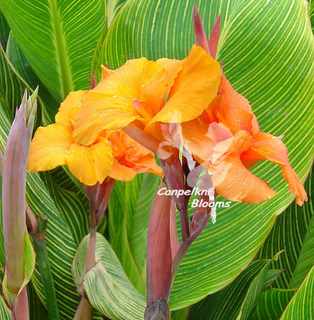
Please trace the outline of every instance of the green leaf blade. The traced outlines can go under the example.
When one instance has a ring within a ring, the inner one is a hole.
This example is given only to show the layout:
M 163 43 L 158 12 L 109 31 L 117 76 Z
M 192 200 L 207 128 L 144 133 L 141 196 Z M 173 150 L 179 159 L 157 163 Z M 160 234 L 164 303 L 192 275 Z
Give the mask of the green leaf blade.
M 91 65 L 91 61 L 97 42 L 105 28 L 105 3 L 100 0 L 77 0 L 66 1 L 48 0 L 42 1 L 38 0 L 32 1 L 13 1 L 9 0 L 1 3 L 0 7 L 4 14 L 13 32 L 15 38 L 35 72 L 42 81 L 57 100 L 63 99 L 70 91 L 89 87 Z

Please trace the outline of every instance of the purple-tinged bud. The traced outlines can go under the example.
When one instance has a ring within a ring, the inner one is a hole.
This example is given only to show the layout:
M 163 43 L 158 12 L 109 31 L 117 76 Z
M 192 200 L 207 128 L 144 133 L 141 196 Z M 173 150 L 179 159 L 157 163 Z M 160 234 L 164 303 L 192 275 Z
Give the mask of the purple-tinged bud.
M 219 41 L 221 32 L 221 18 L 219 15 L 216 19 L 215 23 L 210 36 L 208 44 L 209 46 L 209 51 L 214 58 L 216 58 L 217 54 L 218 46 Z
M 216 58 L 218 45 L 221 31 L 221 17 L 217 17 L 210 36 L 208 41 L 207 42 L 207 37 L 198 8 L 194 5 L 193 12 L 194 31 L 195 35 L 195 43 L 200 46 L 205 50 L 212 55 L 213 58 Z
M 4 241 L 5 253 L 5 275 L 3 283 L 3 291 L 6 299 L 9 305 L 13 306 L 17 297 L 29 280 L 25 270 L 26 263 L 25 258 L 25 251 L 30 250 L 33 252 L 29 242 L 26 224 L 26 197 L 25 193 L 26 185 L 26 170 L 29 146 L 31 137 L 36 110 L 36 101 L 37 91 L 29 98 L 25 92 L 20 108 L 17 111 L 7 139 L 6 149 L 3 157 L 2 170 L 2 194 L 3 216 Z
M 209 49 L 206 33 L 204 29 L 202 21 L 197 6 L 194 6 L 193 11 L 194 32 L 195 34 L 195 43 L 200 46 L 205 50 L 209 53 Z

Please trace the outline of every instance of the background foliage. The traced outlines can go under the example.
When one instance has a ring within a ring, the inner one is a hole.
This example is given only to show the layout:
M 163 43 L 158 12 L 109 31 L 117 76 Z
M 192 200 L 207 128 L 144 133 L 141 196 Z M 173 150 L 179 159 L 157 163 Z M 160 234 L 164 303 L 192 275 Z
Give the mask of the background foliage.
M 92 73 L 99 74 L 101 64 L 117 67 L 128 59 L 143 56 L 151 58 L 168 57 L 183 58 L 193 43 L 192 10 L 195 1 L 153 0 L 35 0 L 6 0 L 0 2 L 0 147 L 4 147 L 9 126 L 24 89 L 39 86 L 40 105 L 38 124 L 51 122 L 59 103 L 70 90 L 88 88 Z M 271 202 L 254 206 L 235 204 L 229 209 L 219 210 L 216 225 L 210 224 L 191 248 L 179 267 L 170 298 L 170 305 L 175 319 L 314 319 L 314 271 L 314 254 L 313 181 L 311 176 L 306 180 L 310 201 L 304 208 L 297 208 L 292 200 L 278 169 L 264 162 L 254 169 L 257 175 L 266 179 L 278 194 Z M 235 87 L 250 100 L 263 130 L 282 137 L 288 147 L 291 161 L 301 178 L 305 180 L 312 166 L 314 138 L 314 42 L 310 21 L 313 17 L 313 5 L 301 0 L 198 0 L 198 6 L 208 31 L 217 17 L 221 15 L 223 27 L 218 56 L 228 77 Z M 112 197 L 107 218 L 98 234 L 97 249 L 98 264 L 87 275 L 83 285 L 95 310 L 111 319 L 142 319 L 145 302 L 145 272 L 147 223 L 151 200 L 159 182 L 157 178 L 145 174 L 128 183 L 117 183 Z M 61 319 L 72 319 L 79 300 L 75 284 L 82 270 L 82 262 L 88 229 L 87 202 L 78 183 L 61 169 L 41 175 L 29 175 L 27 200 L 34 213 L 48 217 L 46 237 L 49 261 L 56 289 Z M 45 309 L 46 297 L 38 265 L 32 280 L 31 298 L 32 319 L 48 319 Z M 6 307 L 0 302 L 1 319 L 8 319 Z M 0 262 L 3 267 L 3 246 L 0 246 Z

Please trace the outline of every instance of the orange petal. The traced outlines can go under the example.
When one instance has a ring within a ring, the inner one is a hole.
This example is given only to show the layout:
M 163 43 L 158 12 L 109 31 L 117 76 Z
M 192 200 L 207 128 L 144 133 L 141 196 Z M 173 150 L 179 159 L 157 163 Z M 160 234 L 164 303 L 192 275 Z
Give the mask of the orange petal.
M 156 62 L 150 61 L 145 58 L 136 59 L 130 60 L 116 70 L 108 72 L 101 82 L 93 89 L 88 92 L 84 97 L 81 110 L 78 114 L 75 124 L 74 136 L 77 142 L 86 145 L 94 143 L 100 134 L 107 129 L 118 129 L 126 127 L 129 123 L 140 117 L 133 106 L 134 102 L 139 99 L 142 86 L 151 79 L 154 74 L 162 68 Z
M 133 99 L 137 99 L 139 97 L 140 91 L 142 84 L 150 80 L 161 68 L 156 62 L 147 60 L 146 58 L 141 58 L 137 59 L 133 59 L 128 61 L 123 65 L 119 68 L 110 72 L 93 90 L 94 91 L 101 93 L 105 95 L 113 95 L 125 97 Z
M 212 153 L 214 142 L 208 134 L 208 125 L 204 122 L 199 119 L 195 119 L 195 120 L 187 122 L 182 124 L 182 133 L 184 138 L 185 144 L 186 149 L 194 155 L 197 159 L 201 159 L 203 161 L 208 161 Z
M 137 161 L 136 166 L 135 168 L 138 173 L 151 173 L 158 176 L 162 176 L 163 174 L 162 168 L 158 166 L 152 153 L 147 153 L 149 154 L 145 154 Z
M 89 145 L 95 142 L 99 136 L 103 133 L 104 130 L 113 130 L 125 127 L 131 122 L 135 120 L 138 116 L 135 111 L 132 105 L 132 101 L 131 99 L 119 96 L 106 96 L 95 91 L 91 90 L 84 96 L 83 101 L 84 106 L 78 114 L 75 123 L 73 136 L 78 143 L 85 145 Z
M 302 206 L 308 199 L 306 192 L 302 183 L 299 179 L 296 173 L 290 165 L 286 165 L 288 166 L 282 166 L 282 174 L 284 178 L 288 183 L 290 191 L 296 196 L 296 201 L 297 205 Z
M 271 135 L 266 133 L 259 133 L 254 136 L 254 141 L 252 146 L 250 150 L 247 154 L 243 154 L 243 159 L 249 163 L 252 159 L 263 160 L 268 160 L 278 164 L 281 166 L 283 176 L 288 183 L 291 192 L 295 194 L 297 204 L 301 205 L 307 200 L 307 196 L 303 185 L 297 176 L 295 172 L 291 166 L 289 162 L 288 155 L 288 151 L 286 147 L 280 138 Z
M 243 130 L 241 130 L 231 137 L 220 141 L 214 145 L 210 159 L 211 163 L 215 163 L 218 161 L 231 155 L 239 157 L 243 151 L 245 151 L 251 146 L 252 142 L 252 136 L 247 132 Z
M 137 174 L 142 173 L 151 173 L 155 175 L 162 176 L 162 170 L 155 162 L 154 158 L 152 157 L 145 160 L 138 161 L 134 167 L 128 167 L 120 163 L 116 159 L 114 162 L 112 169 L 110 173 L 110 177 L 116 180 L 125 181 L 129 181 L 133 179 Z
M 109 138 L 112 144 L 113 152 L 116 162 L 110 177 L 115 177 L 119 180 L 129 180 L 133 178 L 136 173 L 142 173 L 149 172 L 157 175 L 161 175 L 162 171 L 160 167 L 156 164 L 154 154 L 148 150 L 132 139 L 122 131 L 114 132 Z M 123 178 L 123 174 L 127 174 L 125 178 Z M 119 173 L 119 169 L 121 172 Z
M 116 160 L 115 159 L 111 170 L 109 176 L 114 179 L 116 180 L 125 181 L 129 181 L 133 179 L 136 176 L 137 172 L 133 169 L 128 167 L 121 164 Z
M 208 136 L 216 143 L 223 141 L 232 137 L 232 134 L 230 130 L 222 124 L 220 123 L 214 122 L 210 124 L 208 128 Z
M 251 203 L 260 203 L 273 197 L 275 193 L 265 182 L 252 174 L 243 164 L 238 156 L 230 156 L 223 161 L 218 165 L 210 169 L 209 172 L 213 174 L 213 180 L 216 192 L 229 200 Z
M 45 171 L 53 169 L 58 166 L 65 164 L 67 155 L 72 141 L 71 137 L 71 133 L 69 129 L 61 125 L 57 124 L 52 124 L 45 127 L 39 127 L 36 132 L 30 146 L 30 149 L 28 163 L 28 169 L 33 172 Z
M 97 183 L 102 183 L 109 174 L 113 163 L 113 159 L 111 147 L 110 143 L 106 139 L 102 139 L 97 143 L 88 147 L 75 144 L 71 145 L 66 161 L 69 168 L 73 175 L 77 177 L 83 184 L 88 185 L 94 185 Z
M 255 152 L 260 155 L 261 159 L 269 160 L 280 165 L 289 165 L 288 155 L 288 151 L 281 139 L 270 134 L 262 132 L 254 135 L 254 141 L 251 149 Z
M 67 127 L 72 128 L 73 122 L 77 113 L 78 113 L 81 107 L 81 101 L 83 96 L 86 92 L 87 91 L 76 91 L 69 93 L 65 100 L 61 103 L 59 110 L 55 117 L 56 123 L 62 124 L 62 125 Z
M 149 108 L 149 113 L 153 116 L 158 112 L 159 112 L 168 96 L 175 80 L 181 70 L 182 70 L 183 62 L 179 60 L 169 59 L 158 59 L 156 65 L 160 67 L 159 71 L 156 67 L 156 72 L 148 82 L 142 86 L 141 91 L 141 95 L 140 99 L 145 102 L 147 110 Z
M 175 82 L 170 94 L 170 98 L 163 108 L 151 121 L 153 122 L 179 123 L 192 120 L 199 116 L 208 106 L 213 100 L 217 93 L 221 77 L 221 71 L 219 63 L 215 60 L 203 49 L 194 45 L 189 55 L 183 62 L 183 67 Z
M 258 123 L 249 103 L 246 98 L 245 98 L 235 90 L 225 76 L 222 76 L 221 84 L 218 96 L 208 110 L 210 115 L 214 114 L 218 121 L 225 125 L 234 133 L 240 130 L 245 130 L 251 133 L 257 133 L 259 130 Z

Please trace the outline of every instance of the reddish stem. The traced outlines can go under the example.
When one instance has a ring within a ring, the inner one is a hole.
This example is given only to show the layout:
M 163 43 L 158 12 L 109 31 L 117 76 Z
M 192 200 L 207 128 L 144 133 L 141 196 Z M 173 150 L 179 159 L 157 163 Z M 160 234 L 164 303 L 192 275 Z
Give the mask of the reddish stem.
M 17 297 L 15 301 L 15 303 L 12 309 L 12 319 L 15 320 L 29 320 L 29 309 L 28 298 L 27 289 L 25 286 Z
M 90 304 L 88 300 L 83 295 L 80 302 L 80 303 L 74 317 L 74 320 L 91 320 L 92 318 L 92 309 Z

